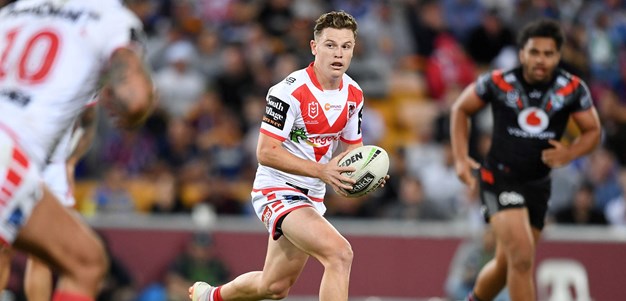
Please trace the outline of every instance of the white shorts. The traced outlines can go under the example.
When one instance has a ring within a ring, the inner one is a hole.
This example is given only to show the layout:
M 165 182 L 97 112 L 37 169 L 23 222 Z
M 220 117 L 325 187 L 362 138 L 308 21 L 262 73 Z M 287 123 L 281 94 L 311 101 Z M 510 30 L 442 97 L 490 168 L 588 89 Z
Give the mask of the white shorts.
M 41 198 L 43 194 L 38 168 L 28 157 L 18 144 L 17 140 L 10 130 L 0 123 L 0 243 L 7 245 L 11 245 L 15 240 L 19 231 L 29 218 L 34 207 Z
M 252 204 L 258 217 L 263 223 L 274 240 L 277 240 L 282 234 L 280 230 L 277 231 L 277 222 L 288 213 L 299 208 L 306 207 L 311 207 L 315 209 L 322 215 L 325 213 L 326 209 L 322 199 L 312 198 L 297 189 L 289 187 L 276 187 L 274 188 L 255 189 L 251 192 L 252 200 Z
M 48 187 L 57 198 L 63 206 L 72 208 L 75 204 L 75 200 L 72 191 L 70 190 L 69 183 L 67 175 L 66 166 L 66 162 L 53 162 L 46 166 L 43 172 L 43 179 Z

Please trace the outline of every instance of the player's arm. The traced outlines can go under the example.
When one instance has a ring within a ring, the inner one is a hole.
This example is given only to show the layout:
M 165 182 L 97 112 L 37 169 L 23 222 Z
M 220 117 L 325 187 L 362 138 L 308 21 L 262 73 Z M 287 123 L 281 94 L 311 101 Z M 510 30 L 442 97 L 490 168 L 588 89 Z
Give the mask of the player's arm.
M 88 151 L 96 134 L 97 105 L 92 105 L 85 108 L 77 121 L 71 140 L 71 146 L 70 148 L 71 152 L 67 159 L 68 165 L 75 166 L 78 162 Z
M 317 162 L 300 158 L 292 154 L 283 147 L 281 141 L 262 133 L 259 136 L 256 153 L 258 162 L 263 165 L 277 169 L 290 174 L 318 178 L 331 186 L 336 191 L 345 195 L 340 188 L 349 190 L 352 189 L 351 185 L 344 184 L 340 181 L 354 183 L 355 181 L 345 176 L 341 175 L 341 172 L 354 171 L 354 167 L 338 167 L 338 160 L 345 155 L 347 151 L 342 152 L 342 154 L 335 157 L 326 164 L 322 164 Z
M 127 48 L 119 48 L 112 54 L 107 72 L 105 83 L 100 94 L 100 101 L 109 111 L 118 126 L 126 128 L 133 128 L 143 123 L 149 115 L 154 107 L 155 100 L 153 83 L 146 66 L 137 51 Z
M 451 109 L 450 126 L 451 145 L 457 174 L 461 181 L 462 181 L 471 188 L 475 187 L 476 181 L 472 174 L 472 169 L 477 169 L 480 165 L 469 156 L 469 135 L 470 123 L 469 118 L 480 110 L 485 106 L 485 102 L 479 98 L 476 92 L 474 83 L 468 86 L 455 101 Z
M 554 147 L 544 150 L 542 153 L 542 159 L 545 164 L 553 168 L 562 166 L 579 157 L 589 153 L 597 146 L 600 140 L 601 132 L 601 127 L 597 111 L 594 107 L 590 107 L 589 109 L 573 113 L 571 116 L 575 124 L 577 125 L 581 132 L 579 136 L 571 145 L 567 146 L 555 140 L 550 140 L 549 143 Z

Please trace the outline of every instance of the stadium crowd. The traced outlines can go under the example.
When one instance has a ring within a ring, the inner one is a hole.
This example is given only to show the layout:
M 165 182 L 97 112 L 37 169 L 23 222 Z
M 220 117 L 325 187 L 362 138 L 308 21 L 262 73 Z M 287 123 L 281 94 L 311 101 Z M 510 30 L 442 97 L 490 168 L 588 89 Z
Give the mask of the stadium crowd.
M 403 0 L 385 1 L 363 0 L 340 1 L 326 0 L 127 0 L 128 6 L 140 16 L 147 32 L 146 49 L 160 97 L 158 109 L 143 127 L 134 131 L 117 131 L 101 117 L 95 143 L 76 171 L 78 208 L 84 215 L 143 213 L 163 214 L 191 212 L 197 204 L 209 204 L 219 215 L 252 215 L 249 195 L 256 167 L 255 150 L 267 89 L 293 71 L 312 62 L 309 46 L 311 24 L 323 11 L 344 10 L 356 17 L 359 24 L 356 52 L 348 74 L 360 83 L 365 92 L 364 143 L 384 146 L 392 156 L 391 180 L 384 189 L 362 198 L 348 201 L 330 191 L 327 198 L 328 216 L 359 218 L 378 218 L 457 221 L 480 227 L 479 202 L 475 191 L 468 191 L 456 177 L 450 153 L 448 119 L 449 107 L 460 91 L 481 72 L 489 69 L 513 67 L 517 61 L 515 34 L 526 22 L 543 16 L 558 19 L 569 37 L 563 49 L 563 67 L 587 81 L 600 113 L 604 130 L 602 146 L 591 155 L 554 171 L 553 194 L 549 218 L 556 222 L 582 224 L 624 224 L 626 220 L 626 48 L 626 3 L 618 0 L 590 1 L 513 0 L 503 1 L 481 0 Z M 471 153 L 478 159 L 489 147 L 489 117 L 485 113 L 473 124 Z M 577 129 L 570 127 L 568 137 L 575 137 Z

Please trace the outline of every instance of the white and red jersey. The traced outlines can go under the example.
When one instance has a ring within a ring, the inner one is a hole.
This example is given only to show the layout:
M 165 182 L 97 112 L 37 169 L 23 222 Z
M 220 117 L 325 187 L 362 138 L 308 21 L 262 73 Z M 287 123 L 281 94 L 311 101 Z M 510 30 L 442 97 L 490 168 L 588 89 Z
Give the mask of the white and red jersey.
M 323 90 L 316 77 L 311 63 L 307 68 L 296 71 L 291 74 L 283 81 L 270 88 L 266 98 L 267 104 L 260 131 L 264 134 L 270 136 L 283 142 L 282 146 L 297 157 L 322 163 L 329 162 L 340 140 L 350 144 L 362 142 L 361 123 L 364 100 L 363 93 L 359 85 L 352 79 L 348 75 L 344 74 L 338 90 Z M 314 201 L 322 201 L 325 193 L 325 184 L 321 179 L 290 174 L 267 166 L 259 165 L 253 187 L 255 191 L 292 186 L 305 190 L 307 195 Z
M 132 46 L 142 34 L 140 20 L 117 0 L 21 0 L 0 9 L 0 122 L 15 132 L 19 142 L 34 163 L 42 169 L 68 129 L 89 101 L 98 87 L 101 74 L 113 52 L 118 48 Z

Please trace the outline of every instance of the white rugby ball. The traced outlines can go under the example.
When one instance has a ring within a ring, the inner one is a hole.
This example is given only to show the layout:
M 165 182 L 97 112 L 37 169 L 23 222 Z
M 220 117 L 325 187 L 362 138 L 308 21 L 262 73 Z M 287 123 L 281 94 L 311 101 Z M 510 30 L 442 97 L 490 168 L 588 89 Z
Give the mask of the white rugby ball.
M 390 161 L 387 152 L 381 147 L 373 145 L 366 145 L 353 150 L 340 159 L 339 166 L 352 166 L 357 169 L 353 172 L 345 172 L 344 175 L 356 180 L 352 190 L 345 190 L 349 197 L 359 197 L 373 191 L 378 188 L 388 173 Z

